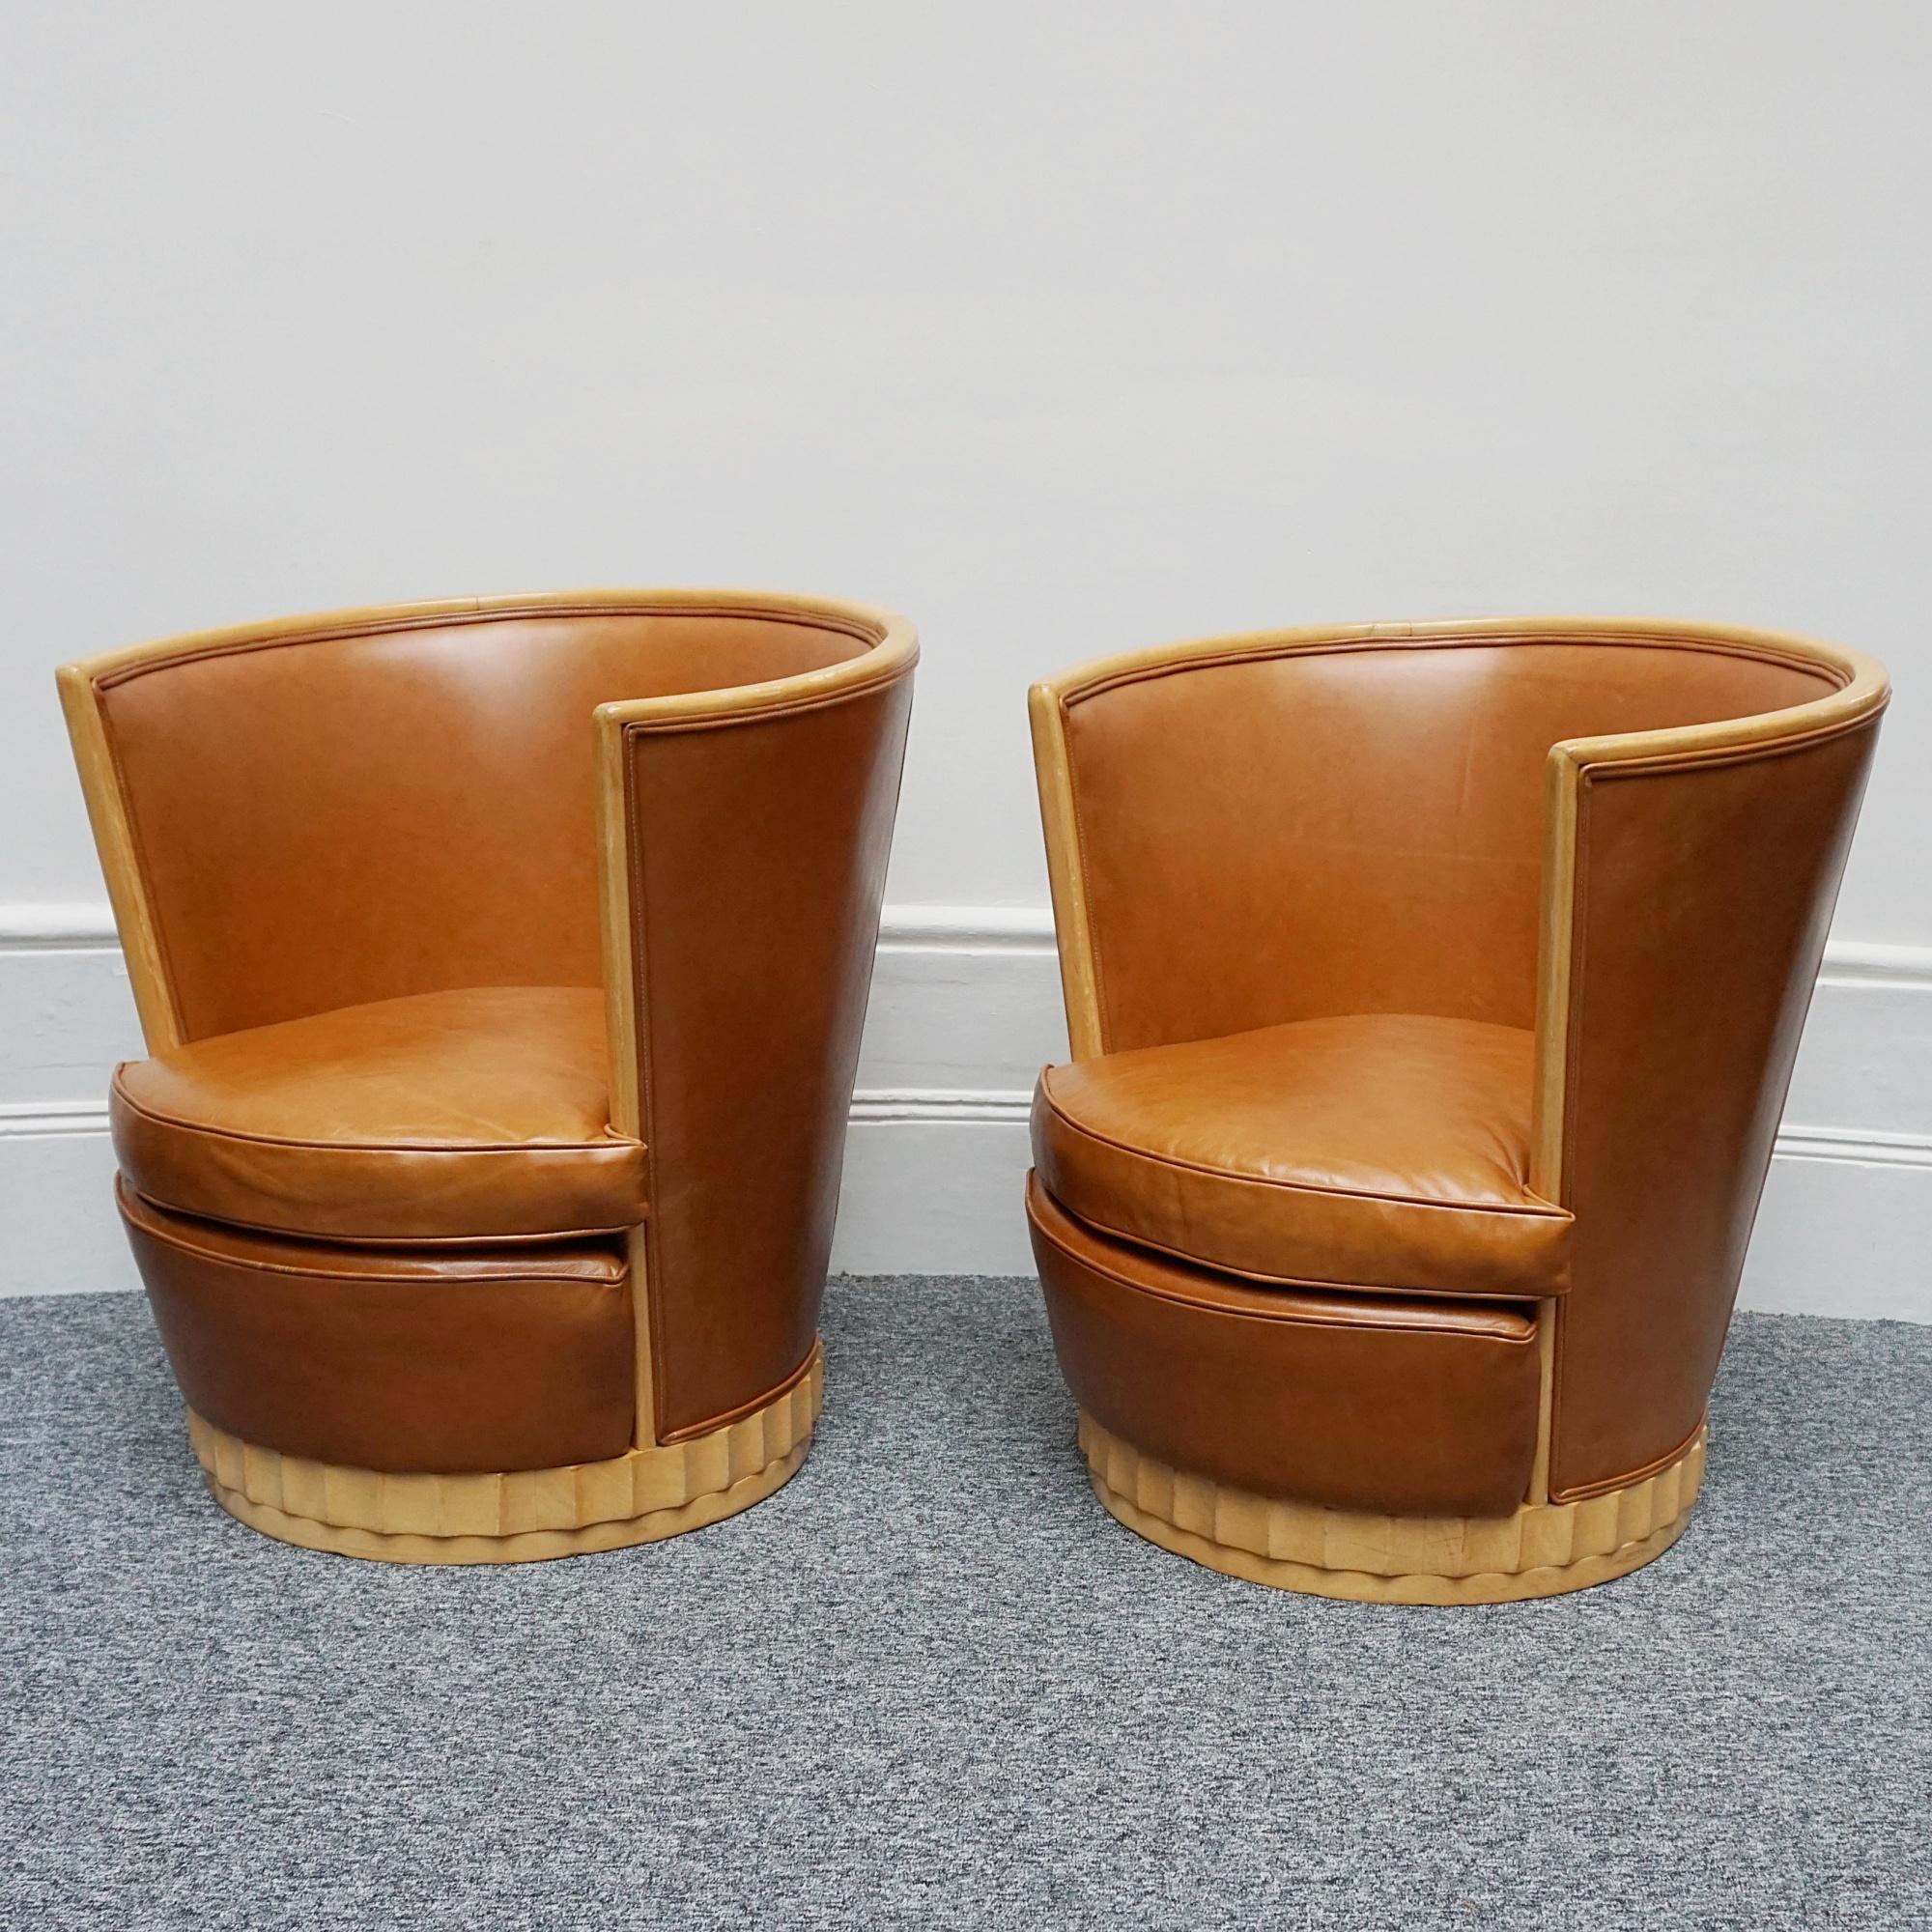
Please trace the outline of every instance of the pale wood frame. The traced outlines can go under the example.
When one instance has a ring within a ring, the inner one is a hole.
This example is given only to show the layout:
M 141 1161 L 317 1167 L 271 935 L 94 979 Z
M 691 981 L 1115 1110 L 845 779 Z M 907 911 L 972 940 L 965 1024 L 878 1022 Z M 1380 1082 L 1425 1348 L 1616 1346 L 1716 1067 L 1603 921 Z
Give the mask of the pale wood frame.
M 329 1464 L 247 1443 L 188 1410 L 188 1435 L 211 1492 L 221 1507 L 256 1530 L 300 1547 L 381 1560 L 432 1564 L 509 1563 L 632 1547 L 722 1520 L 767 1497 L 790 1479 L 805 1460 L 823 1399 L 822 1350 L 815 1346 L 803 1371 L 764 1405 L 736 1420 L 675 1444 L 639 1448 L 600 1463 L 498 1473 L 392 1473 Z
M 639 985 L 631 937 L 624 745 L 631 732 L 690 728 L 826 702 L 901 674 L 918 659 L 913 626 L 893 613 L 849 601 L 740 589 L 652 587 L 501 595 L 360 607 L 216 629 L 135 644 L 64 666 L 55 675 L 147 1049 L 157 1054 L 183 1043 L 184 1030 L 108 730 L 104 692 L 124 676 L 213 655 L 409 630 L 522 618 L 625 614 L 763 619 L 844 632 L 860 648 L 838 664 L 780 679 L 598 706 L 593 714 L 599 878 L 612 1131 L 643 1139 L 644 1106 L 639 1091 Z M 411 1560 L 517 1560 L 514 1556 L 426 1554 L 439 1531 L 418 1526 L 328 1525 L 317 1530 L 258 1497 L 217 1485 L 224 1507 L 270 1533 L 349 1553 L 395 1556 L 408 1546 Z M 674 1444 L 657 1442 L 645 1238 L 641 1227 L 627 1236 L 636 1334 L 636 1426 L 633 1456 L 667 1469 L 748 1424 L 742 1421 Z M 574 1548 L 613 1548 L 616 1531 L 607 1522 L 515 1531 L 540 1540 L 523 1554 L 566 1554 L 556 1539 L 576 1537 Z M 677 1527 L 692 1527 L 730 1511 L 692 1500 Z M 201 1442 L 231 1441 L 199 1418 L 191 1418 Z M 239 1444 L 258 1472 L 274 1452 Z M 474 1482 L 528 1489 L 522 1476 L 503 1475 Z M 676 1532 L 660 1527 L 621 1535 L 626 1543 Z M 408 1481 L 446 1487 L 459 1479 L 425 1475 Z M 815 1350 L 810 1373 L 815 1416 L 819 1372 Z
M 1151 1542 L 1219 1572 L 1272 1587 L 1350 1601 L 1445 1605 L 1490 1604 L 1559 1595 L 1626 1575 L 1662 1553 L 1685 1529 L 1700 1488 L 1707 1451 L 1704 1429 L 1665 1467 L 1622 1488 L 1577 1502 L 1530 1501 L 1502 1518 L 1392 1516 L 1321 1506 L 1237 1489 L 1180 1471 L 1142 1452 L 1081 1411 L 1078 1436 L 1097 1496 L 1114 1518 Z
M 1717 651 L 1828 672 L 1838 688 L 1801 704 L 1733 720 L 1562 741 L 1550 748 L 1546 764 L 1530 1188 L 1548 1202 L 1562 1202 L 1578 802 L 1586 773 L 1604 766 L 1664 766 L 1722 758 L 1768 746 L 1800 743 L 1851 728 L 1883 709 L 1889 693 L 1886 671 L 1877 659 L 1835 643 L 1758 629 L 1657 619 L 1565 615 L 1531 615 L 1287 629 L 1187 640 L 1089 661 L 1033 686 L 1029 709 L 1070 1050 L 1076 1062 L 1106 1051 L 1103 1001 L 1091 922 L 1067 729 L 1068 709 L 1107 689 L 1139 679 L 1284 656 L 1519 643 L 1624 644 Z M 1538 1435 L 1526 1509 L 1548 1508 L 1553 1421 L 1555 1300 L 1539 1303 L 1540 1395 Z

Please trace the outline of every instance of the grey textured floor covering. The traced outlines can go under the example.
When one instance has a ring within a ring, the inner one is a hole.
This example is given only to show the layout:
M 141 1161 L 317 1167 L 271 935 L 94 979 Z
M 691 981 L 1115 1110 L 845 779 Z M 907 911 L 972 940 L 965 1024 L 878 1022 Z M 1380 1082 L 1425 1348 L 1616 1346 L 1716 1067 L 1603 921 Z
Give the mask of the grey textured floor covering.
M 1031 1283 L 835 1282 L 828 1306 L 829 1402 L 815 1454 L 789 1489 L 744 1518 L 653 1548 L 527 1567 L 446 1572 L 357 1564 L 277 1546 L 221 1516 L 198 1486 L 144 1304 L 126 1295 L 0 1303 L 0 1919 L 7 1927 L 614 1926 L 1922 1926 L 1930 1923 L 1932 1329 L 1792 1318 L 1742 1318 L 1720 1381 L 1702 1515 L 1679 1548 L 1631 1580 L 1552 1603 L 1457 1612 L 1328 1605 L 1227 1581 L 1139 1542 L 1105 1519 L 1086 1488 Z

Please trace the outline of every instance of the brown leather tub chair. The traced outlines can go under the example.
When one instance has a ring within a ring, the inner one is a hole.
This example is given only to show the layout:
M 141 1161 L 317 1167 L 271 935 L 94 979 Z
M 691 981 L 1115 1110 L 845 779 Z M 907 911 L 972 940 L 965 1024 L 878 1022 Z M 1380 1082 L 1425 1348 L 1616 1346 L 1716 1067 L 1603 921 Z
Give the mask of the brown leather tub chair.
M 1053 1333 L 1099 1498 L 1128 1527 L 1208 1567 L 1276 1586 L 1357 1600 L 1464 1604 L 1555 1594 L 1627 1573 L 1661 1553 L 1684 1528 L 1703 1469 L 1705 1408 L 1888 687 L 1872 659 L 1791 637 L 1681 624 L 1538 618 L 1276 633 L 1197 642 L 1088 665 L 1035 689 L 1032 715 L 1073 1061 L 1040 1078 L 1027 1206 Z
M 731 592 L 620 591 L 377 609 L 205 634 L 103 656 L 60 672 L 63 697 L 151 1058 L 117 1070 L 111 1099 L 121 1208 L 211 1489 L 226 1510 L 276 1538 L 349 1554 L 423 1562 L 508 1561 L 634 1545 L 720 1520 L 776 1491 L 805 1457 L 822 1388 L 815 1331 L 911 695 L 915 636 L 900 619 L 844 604 Z

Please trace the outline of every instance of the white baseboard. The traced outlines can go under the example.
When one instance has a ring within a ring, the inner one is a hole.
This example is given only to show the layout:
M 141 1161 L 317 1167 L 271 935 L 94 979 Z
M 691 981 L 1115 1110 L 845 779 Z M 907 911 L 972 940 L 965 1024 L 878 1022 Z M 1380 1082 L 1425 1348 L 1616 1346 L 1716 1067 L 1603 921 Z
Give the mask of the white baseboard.
M 1027 1104 L 1039 1065 L 1065 1053 L 1050 916 L 1033 909 L 894 907 L 886 913 L 853 1113 L 834 1266 L 863 1274 L 1032 1273 L 1019 1193 L 1028 1161 Z M 1740 1305 L 1767 1310 L 1932 1321 L 1932 950 L 1837 943 L 1828 952 L 1747 1264 Z M 112 1170 L 102 1096 L 109 1065 L 141 1050 L 125 974 L 105 908 L 0 907 L 0 1223 L 9 1234 L 0 1295 L 133 1287 L 133 1274 L 107 1201 Z

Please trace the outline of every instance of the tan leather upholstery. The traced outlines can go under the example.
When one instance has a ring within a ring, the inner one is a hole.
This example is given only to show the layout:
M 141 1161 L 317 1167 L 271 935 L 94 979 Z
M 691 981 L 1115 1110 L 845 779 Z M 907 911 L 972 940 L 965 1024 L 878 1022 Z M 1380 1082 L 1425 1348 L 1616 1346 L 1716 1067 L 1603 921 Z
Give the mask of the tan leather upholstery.
M 1535 1011 L 1545 768 L 1551 746 L 1568 738 L 1743 716 L 1817 697 L 1834 688 L 1822 670 L 1730 654 L 1582 640 L 1544 648 L 1477 639 L 1431 648 L 1397 642 L 1248 652 L 1097 680 L 1065 709 L 1082 840 L 1087 914 L 1103 980 L 1101 1013 L 1108 1051 L 1221 1035 L 1292 1020 L 1355 1012 L 1412 1012 L 1532 1027 Z
M 668 1459 L 655 1451 L 723 1431 L 795 1388 L 812 1354 L 917 656 L 909 626 L 858 606 L 737 592 L 619 591 L 352 611 L 165 641 L 67 668 L 60 684 L 151 1056 L 118 1070 L 111 1104 L 133 1242 L 185 1391 L 209 1423 L 261 1448 L 379 1470 L 505 1471 L 653 1451 L 623 1465 L 623 1507 L 650 1516 L 651 1471 L 676 1466 L 724 1495 L 741 1471 L 708 1471 L 709 1440 Z
M 848 660 L 870 641 L 846 626 L 793 617 L 595 607 L 509 610 L 418 619 L 406 612 L 349 619 L 144 659 L 97 681 L 117 776 L 127 800 L 182 1035 L 188 1039 L 406 994 L 471 985 L 602 984 L 591 714 L 600 703 L 780 679 Z
M 123 1174 L 147 1200 L 179 1211 L 262 1230 L 355 1241 L 468 1240 L 623 1231 L 645 1218 L 645 1150 L 610 1129 L 604 997 L 598 989 L 504 986 L 409 996 L 207 1038 L 118 1068 L 110 1094 L 114 1139 Z
M 1575 1211 L 1574 1290 L 1556 1315 L 1550 1483 L 1556 1497 L 1590 1494 L 1667 1460 L 1696 1428 L 1714 1378 L 1877 734 L 1877 713 L 1850 728 L 1771 741 L 1755 751 L 1690 761 L 1599 766 L 1585 774 L 1579 799 L 1564 1031 L 1550 1043 L 1561 1198 Z
M 798 1371 L 811 1346 L 827 1266 L 911 696 L 905 677 L 779 713 L 726 714 L 698 728 L 623 727 L 615 753 L 624 774 L 631 872 L 630 939 L 641 1026 L 636 1039 L 640 1134 L 647 1148 L 651 1213 L 645 1225 L 659 1440 L 670 1441 L 762 1400 Z
M 1029 1188 L 1028 1210 L 1057 1353 L 1072 1395 L 1091 1415 L 1148 1453 L 1208 1479 L 1261 1492 L 1309 1496 L 1350 1509 L 1448 1515 L 1507 1513 L 1523 1495 L 1536 1444 L 1539 1378 L 1533 1304 L 1258 1288 L 1110 1241 L 1059 1208 L 1037 1181 Z
M 1545 1375 L 1536 1454 L 1514 1496 L 1493 1486 L 1499 1463 L 1476 1451 L 1492 1508 L 1577 1502 L 1676 1464 L 1697 1435 L 1887 693 L 1882 668 L 1849 651 L 1770 634 L 1617 620 L 1528 619 L 1262 635 L 1168 647 L 1084 667 L 1036 690 L 1033 715 L 1074 1063 L 1043 1076 L 1035 1116 L 1038 1184 L 1091 1249 L 1060 1232 L 1040 1252 L 1057 1341 L 1080 1402 L 1121 1438 L 1179 1469 L 1213 1473 L 1236 1454 L 1208 1391 L 1232 1365 L 1193 1330 L 1150 1327 L 1144 1305 L 1172 1256 L 1243 1296 L 1324 1287 L 1358 1297 L 1532 1297 Z M 1372 1341 L 1347 1386 L 1383 1428 L 1381 1507 L 1425 1517 L 1442 1508 L 1441 1442 L 1412 1425 L 1411 1368 Z M 1293 1435 L 1271 1473 L 1243 1435 L 1241 1482 L 1321 1504 L 1343 1500 L 1346 1471 L 1321 1460 L 1287 1407 L 1273 1425 Z M 1156 1444 L 1144 1386 L 1172 1380 L 1195 1392 Z
M 349 1467 L 404 1471 L 483 1471 L 560 1467 L 621 1454 L 633 1441 L 632 1303 L 623 1252 L 615 1241 L 389 1250 L 287 1239 L 164 1213 L 122 1183 L 118 1201 L 172 1368 L 187 1404 L 207 1419 L 250 1442 Z
M 1035 1103 L 1035 1163 L 1047 1192 L 1093 1228 L 1190 1261 L 1258 1279 L 1480 1295 L 1550 1295 L 1565 1289 L 1570 1215 L 1528 1190 L 1534 1038 L 1526 1031 L 1481 1022 L 1381 1013 L 1305 1021 L 1205 1040 L 1134 1050 L 1046 1069 Z

